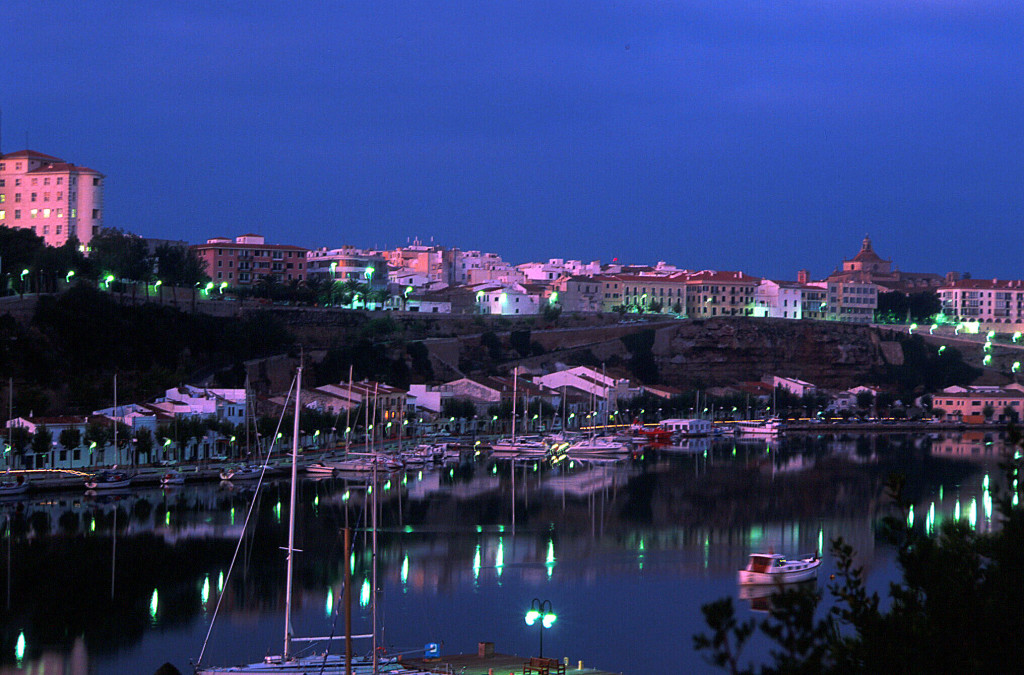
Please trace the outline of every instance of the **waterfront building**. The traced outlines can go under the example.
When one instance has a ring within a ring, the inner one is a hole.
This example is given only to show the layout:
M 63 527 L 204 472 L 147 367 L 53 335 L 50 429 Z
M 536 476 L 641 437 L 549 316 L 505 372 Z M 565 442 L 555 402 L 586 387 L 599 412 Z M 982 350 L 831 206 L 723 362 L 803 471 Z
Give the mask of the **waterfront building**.
M 24 150 L 0 155 L 0 226 L 30 229 L 49 246 L 59 247 L 74 238 L 86 248 L 91 240 L 103 227 L 103 187 L 105 176 L 94 169 L 73 164 L 61 159 L 31 150 Z
M 751 316 L 755 314 L 755 302 L 756 290 L 762 279 L 748 275 L 741 271 L 721 271 L 705 270 L 700 272 L 688 273 L 686 281 L 686 315 L 691 318 L 704 318 L 716 316 Z
M 1021 414 L 1024 409 L 1024 390 L 992 387 L 955 387 L 933 394 L 932 407 L 944 411 L 944 420 L 981 423 L 989 419 L 1000 422 L 1016 421 L 1021 419 Z M 991 417 L 987 418 L 984 414 L 987 408 L 991 408 Z
M 267 244 L 263 235 L 245 234 L 235 238 L 217 237 L 209 239 L 205 244 L 194 245 L 190 247 L 206 265 L 206 272 L 216 284 L 226 283 L 230 286 L 252 286 L 265 277 L 271 277 L 275 282 L 300 281 L 306 279 L 306 258 L 308 250 L 302 247 L 289 245 Z
M 778 376 L 772 376 L 772 388 L 781 388 L 793 394 L 800 397 L 817 392 L 817 387 L 811 383 L 794 378 Z
M 980 328 L 985 330 L 992 329 L 1006 332 L 1022 330 L 1024 326 L 1024 280 L 974 279 L 961 279 L 942 286 L 938 291 L 944 316 L 952 322 L 978 322 Z
M 323 281 L 340 282 L 352 281 L 370 286 L 372 290 L 385 289 L 390 279 L 386 257 L 381 255 L 365 251 L 349 246 L 335 249 L 322 248 L 306 251 L 306 279 Z
M 638 394 L 639 390 L 631 388 L 629 380 L 625 378 L 616 378 L 586 366 L 581 366 L 553 372 L 549 374 L 534 377 L 532 382 L 558 392 L 564 387 L 574 389 L 584 393 L 594 401 L 594 410 L 603 421 L 610 412 L 617 409 L 617 404 L 620 399 L 628 399 Z

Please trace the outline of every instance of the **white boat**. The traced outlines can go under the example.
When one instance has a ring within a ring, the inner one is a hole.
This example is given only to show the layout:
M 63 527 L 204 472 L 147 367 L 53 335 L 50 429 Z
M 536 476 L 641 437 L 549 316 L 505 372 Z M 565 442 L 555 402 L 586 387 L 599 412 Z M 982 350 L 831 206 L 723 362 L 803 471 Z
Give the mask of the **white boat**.
M 175 471 L 169 471 L 161 476 L 160 481 L 161 486 L 172 486 L 183 485 L 185 481 L 185 476 L 179 472 Z
M 601 436 L 585 439 L 576 442 L 570 445 L 567 449 L 568 454 L 572 457 L 592 454 L 611 455 L 628 454 L 630 450 L 626 445 L 611 437 Z
M 354 673 L 361 675 L 384 673 L 391 675 L 431 675 L 426 671 L 410 670 L 403 668 L 397 658 L 376 657 L 376 650 L 371 651 L 371 657 L 353 657 L 349 664 L 345 655 L 328 653 L 301 655 L 293 654 L 293 643 L 329 641 L 329 638 L 297 638 L 293 636 L 291 618 L 293 575 L 293 558 L 295 551 L 295 520 L 297 496 L 298 447 L 300 407 L 301 377 L 302 369 L 300 365 L 295 382 L 296 398 L 295 402 L 289 519 L 285 589 L 285 605 L 283 654 L 266 656 L 262 661 L 242 665 L 205 667 L 201 665 L 202 652 L 194 669 L 194 675 L 217 675 L 228 673 L 259 675 L 341 675 L 345 673 Z M 369 635 L 353 636 L 362 638 L 373 637 L 376 646 L 376 633 Z M 374 525 L 376 525 L 376 508 L 374 508 Z M 373 490 L 375 500 L 377 491 Z
M 335 466 L 326 462 L 320 461 L 309 464 L 305 469 L 307 473 L 318 475 L 333 475 L 336 470 Z
M 220 472 L 219 477 L 223 480 L 227 481 L 248 480 L 256 480 L 260 478 L 263 473 L 263 467 L 260 465 L 247 465 L 243 466 L 227 468 Z
M 29 482 L 22 473 L 13 478 L 6 477 L 0 481 L 0 497 L 4 497 L 19 496 L 27 493 L 30 487 Z
M 116 469 L 103 470 L 95 474 L 85 482 L 85 487 L 90 490 L 117 489 L 128 487 L 132 483 L 133 476 L 125 471 L 120 470 Z
M 783 422 L 777 418 L 771 418 L 766 420 L 754 421 L 739 421 L 734 424 L 738 432 L 742 435 L 768 435 L 772 436 L 777 435 L 782 431 Z
M 783 555 L 771 553 L 756 553 L 750 555 L 747 566 L 738 572 L 738 581 L 742 585 L 788 584 L 815 579 L 822 560 L 815 554 L 804 556 L 794 560 L 788 560 Z

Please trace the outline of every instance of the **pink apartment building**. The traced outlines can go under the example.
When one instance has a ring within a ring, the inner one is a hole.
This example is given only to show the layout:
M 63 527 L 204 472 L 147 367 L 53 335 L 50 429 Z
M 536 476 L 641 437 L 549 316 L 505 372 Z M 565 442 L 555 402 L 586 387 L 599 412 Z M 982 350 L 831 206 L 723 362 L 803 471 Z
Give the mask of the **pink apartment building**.
M 92 169 L 71 164 L 61 159 L 30 150 L 16 152 L 0 155 L 0 226 L 31 229 L 50 246 L 61 246 L 73 237 L 85 247 L 103 226 L 103 175 Z
M 289 245 L 266 244 L 263 235 L 245 234 L 232 239 L 224 237 L 211 238 L 204 244 L 194 245 L 190 247 L 206 265 L 206 272 L 217 284 L 226 282 L 230 286 L 242 286 L 254 284 L 263 276 L 273 276 L 277 282 L 300 281 L 306 279 L 306 256 L 308 249 Z

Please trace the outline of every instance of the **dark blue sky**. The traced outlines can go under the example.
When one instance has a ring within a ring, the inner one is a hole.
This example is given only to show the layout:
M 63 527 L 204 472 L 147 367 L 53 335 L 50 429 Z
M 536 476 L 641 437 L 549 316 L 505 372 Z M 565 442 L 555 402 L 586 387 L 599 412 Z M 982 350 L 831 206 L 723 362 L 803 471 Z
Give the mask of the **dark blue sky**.
M 1024 169 L 1024 2 L 989 0 L 716 0 L 566 3 L 542 1 L 392 2 L 47 2 L 6 0 L 1 20 L 0 100 L 4 153 L 29 147 L 106 173 L 106 224 L 151 236 L 203 241 L 210 236 L 260 232 L 272 242 L 316 246 L 397 246 L 416 236 L 446 245 L 495 251 L 514 262 L 554 257 L 651 262 L 663 259 L 686 268 L 738 269 L 757 275 L 792 279 L 803 266 L 819 277 L 856 252 L 868 231 L 878 252 L 906 271 L 969 271 L 977 277 L 1020 278 Z

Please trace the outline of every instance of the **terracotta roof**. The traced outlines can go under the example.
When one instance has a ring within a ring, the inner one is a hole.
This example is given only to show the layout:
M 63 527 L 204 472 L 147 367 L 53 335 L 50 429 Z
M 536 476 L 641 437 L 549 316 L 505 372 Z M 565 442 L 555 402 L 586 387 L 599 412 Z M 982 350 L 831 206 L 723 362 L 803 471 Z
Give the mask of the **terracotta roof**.
M 305 252 L 309 250 L 303 247 L 289 245 L 267 244 L 239 244 L 232 241 L 223 243 L 216 242 L 190 245 L 191 249 L 210 249 L 217 248 L 240 249 L 262 249 L 285 250 L 301 251 Z
M 47 161 L 62 162 L 62 160 L 58 158 L 34 151 L 28 150 L 23 150 L 11 153 L 0 155 L 0 159 L 28 158 L 45 160 Z
M 747 275 L 741 271 L 721 271 L 705 270 L 690 274 L 688 280 L 692 282 L 719 282 L 717 283 L 732 282 L 755 283 L 760 282 L 760 278 Z
M 87 167 L 77 166 L 71 163 L 57 161 L 59 162 L 52 162 L 27 172 L 35 174 L 40 173 L 63 173 L 68 172 L 91 173 L 103 176 L 100 172 Z
M 951 289 L 1024 289 L 1024 280 L 974 279 L 963 279 L 941 286 L 938 290 Z

